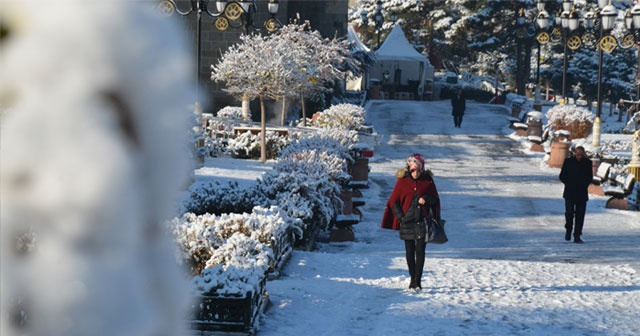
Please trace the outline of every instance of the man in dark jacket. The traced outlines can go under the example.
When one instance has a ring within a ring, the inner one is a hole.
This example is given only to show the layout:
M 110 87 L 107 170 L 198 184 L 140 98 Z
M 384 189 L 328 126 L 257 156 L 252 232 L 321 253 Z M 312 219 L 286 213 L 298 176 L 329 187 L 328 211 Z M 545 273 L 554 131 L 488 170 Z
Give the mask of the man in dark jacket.
M 565 200 L 565 217 L 566 221 L 565 226 L 566 231 L 565 236 L 565 240 L 570 241 L 573 229 L 574 243 L 583 243 L 580 237 L 582 233 L 586 208 L 586 203 L 588 199 L 588 187 L 593 178 L 592 161 L 586 157 L 584 147 L 580 146 L 575 149 L 575 155 L 564 160 L 559 177 L 564 185 L 563 197 Z
M 454 126 L 459 128 L 461 125 L 466 107 L 465 99 L 462 94 L 462 88 L 457 88 L 456 92 L 451 100 L 452 108 L 452 113 L 454 121 Z

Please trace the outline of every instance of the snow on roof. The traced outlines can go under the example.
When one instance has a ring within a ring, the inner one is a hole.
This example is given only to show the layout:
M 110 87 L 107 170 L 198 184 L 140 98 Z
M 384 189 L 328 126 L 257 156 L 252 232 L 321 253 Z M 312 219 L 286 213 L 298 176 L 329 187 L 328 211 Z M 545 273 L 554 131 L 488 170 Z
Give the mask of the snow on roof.
M 424 55 L 415 50 L 415 49 L 408 41 L 400 25 L 396 24 L 380 47 L 375 53 L 378 60 L 387 60 L 391 59 L 398 60 L 416 60 L 425 61 L 430 65 L 428 58 Z
M 357 50 L 362 50 L 368 52 L 371 50 L 361 41 L 353 27 L 349 25 L 348 27 L 348 31 L 347 38 L 349 42 L 354 42 Z

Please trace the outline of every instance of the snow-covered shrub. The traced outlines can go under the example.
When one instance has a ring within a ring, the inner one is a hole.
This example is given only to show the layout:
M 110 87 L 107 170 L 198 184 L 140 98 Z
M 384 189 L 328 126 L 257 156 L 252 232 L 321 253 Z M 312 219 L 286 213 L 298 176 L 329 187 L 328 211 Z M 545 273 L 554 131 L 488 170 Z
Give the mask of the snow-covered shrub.
M 296 236 L 302 236 L 301 223 L 299 219 L 288 217 L 286 213 L 275 206 L 269 208 L 255 207 L 251 213 L 236 214 L 236 213 L 223 214 L 219 216 L 207 214 L 198 216 L 188 212 L 181 217 L 172 219 L 170 225 L 179 250 L 179 262 L 186 264 L 194 277 L 192 281 L 196 289 L 202 293 L 219 294 L 242 294 L 254 288 L 263 278 L 273 259 L 278 258 L 269 246 L 280 237 L 289 234 L 290 229 Z
M 547 110 L 546 117 L 548 121 L 547 125 L 554 130 L 568 130 L 571 134 L 571 138 L 575 139 L 588 137 L 591 133 L 593 125 L 594 116 L 588 109 L 574 105 L 557 105 Z
M 257 290 L 266 273 L 273 258 L 271 249 L 266 245 L 252 238 L 237 232 L 222 245 L 214 250 L 204 270 L 192 279 L 193 288 L 197 293 L 213 295 L 233 295 L 242 296 L 251 291 Z
M 315 135 L 309 138 L 309 142 L 319 143 L 327 145 L 326 150 L 337 154 L 345 158 L 351 163 L 353 158 L 347 154 L 351 152 L 355 145 L 359 143 L 359 137 L 358 132 L 350 130 L 345 131 L 345 130 L 326 128 L 328 129 L 322 129 Z M 328 138 L 337 141 L 336 145 L 323 139 Z
M 233 127 L 235 119 L 215 117 L 209 114 L 203 114 L 202 117 L 205 127 L 204 131 L 205 141 L 205 146 L 210 156 L 217 156 L 225 153 L 229 138 L 233 138 Z
M 285 157 L 280 158 L 273 170 L 265 173 L 256 188 L 258 193 L 262 195 L 263 199 L 274 205 L 280 204 L 289 216 L 302 215 L 301 219 L 306 225 L 305 232 L 312 231 L 316 226 L 324 230 L 338 211 L 341 205 L 339 197 L 342 185 L 335 179 L 339 173 L 336 165 L 344 164 L 344 160 L 328 153 L 316 150 L 309 150 L 293 153 Z M 329 173 L 334 170 L 337 174 Z
M 192 190 L 189 198 L 187 198 L 182 206 L 183 208 L 182 213 L 193 213 L 197 215 L 208 214 L 216 214 L 245 212 L 249 212 L 254 206 L 259 205 L 258 201 L 253 190 L 239 187 L 237 182 L 229 182 L 227 186 L 223 186 L 220 182 L 216 181 L 213 183 L 209 183 L 205 185 L 199 185 Z
M 347 182 L 351 177 L 347 171 L 347 164 L 353 162 L 353 158 L 346 152 L 353 146 L 353 142 L 354 137 L 348 137 L 353 134 L 357 139 L 357 135 L 352 132 L 347 132 L 327 129 L 315 135 L 308 137 L 303 137 L 293 142 L 282 151 L 279 158 L 289 158 L 294 157 L 300 160 L 305 160 L 316 164 L 324 169 L 324 174 L 328 174 L 332 180 L 337 182 L 341 185 Z M 281 169 L 288 169 L 292 167 L 283 165 Z M 341 138 L 345 145 L 335 138 Z M 280 165 L 273 168 L 279 169 Z
M 228 140 L 227 153 L 233 157 L 238 158 L 242 158 L 259 159 L 261 154 L 260 139 L 260 133 L 256 134 L 253 134 L 249 131 L 237 135 L 235 138 Z M 267 130 L 265 139 L 266 153 L 267 159 L 273 159 L 277 157 L 284 146 L 285 147 L 288 143 L 287 137 L 279 135 L 279 133 Z
M 323 111 L 318 113 L 318 115 L 315 119 L 314 124 L 316 127 L 327 128 L 335 128 L 345 130 L 350 130 L 357 131 L 363 125 L 365 110 L 361 106 L 350 104 L 337 104 L 339 105 L 334 105 Z
M 241 107 L 233 106 L 226 106 L 218 111 L 217 113 L 217 117 L 220 118 L 225 118 L 235 120 L 243 120 L 242 109 Z
M 189 53 L 189 37 L 176 21 L 161 17 L 150 1 L 10 1 L 0 0 L 0 144 L 0 335 L 183 335 L 188 333 L 183 319 L 189 306 L 188 284 L 181 269 L 175 264 L 175 245 L 164 233 L 164 222 L 172 216 L 173 204 L 192 171 L 190 128 L 193 124 L 187 106 L 195 101 L 192 76 L 193 58 Z

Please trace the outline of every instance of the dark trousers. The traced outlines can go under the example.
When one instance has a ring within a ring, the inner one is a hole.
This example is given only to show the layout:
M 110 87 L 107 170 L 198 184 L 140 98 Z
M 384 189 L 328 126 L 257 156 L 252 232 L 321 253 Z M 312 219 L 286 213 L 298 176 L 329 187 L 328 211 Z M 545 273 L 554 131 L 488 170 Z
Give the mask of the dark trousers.
M 565 199 L 565 220 L 566 218 L 565 228 L 570 231 L 573 230 L 575 237 L 580 237 L 583 228 L 586 209 L 586 200 L 577 201 L 572 199 Z M 575 220 L 575 226 L 574 223 L 574 218 Z
M 405 240 L 405 246 L 406 258 L 409 272 L 411 277 L 410 288 L 422 287 L 420 283 L 423 271 L 425 261 L 425 257 L 426 243 L 425 238 L 417 240 Z
M 463 115 L 455 115 L 453 116 L 454 122 L 454 126 L 456 127 L 460 127 L 463 119 Z

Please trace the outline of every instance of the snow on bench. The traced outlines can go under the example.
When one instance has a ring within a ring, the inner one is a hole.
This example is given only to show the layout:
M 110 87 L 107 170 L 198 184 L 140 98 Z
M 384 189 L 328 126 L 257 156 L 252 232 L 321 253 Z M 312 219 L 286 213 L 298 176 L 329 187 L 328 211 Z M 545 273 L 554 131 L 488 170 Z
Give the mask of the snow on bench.
M 626 175 L 618 175 L 615 179 L 616 185 L 609 185 L 603 186 L 603 191 L 605 196 L 611 196 L 617 198 L 623 198 L 627 196 L 632 191 L 635 180 L 635 176 L 632 174 L 628 174 Z
M 534 135 L 530 135 L 526 138 L 531 142 L 535 144 L 541 144 L 543 141 L 541 136 Z
M 250 132 L 255 135 L 259 134 L 261 131 L 261 127 L 252 127 L 238 126 L 233 128 L 234 135 L 238 135 L 242 133 Z M 277 133 L 281 136 L 287 136 L 289 131 L 287 128 L 277 128 L 267 127 L 266 130 L 267 132 L 271 131 Z
M 601 162 L 597 169 L 596 173 L 593 177 L 592 183 L 599 185 L 606 181 L 609 175 L 610 167 L 611 169 L 611 164 L 610 164 L 606 162 Z

